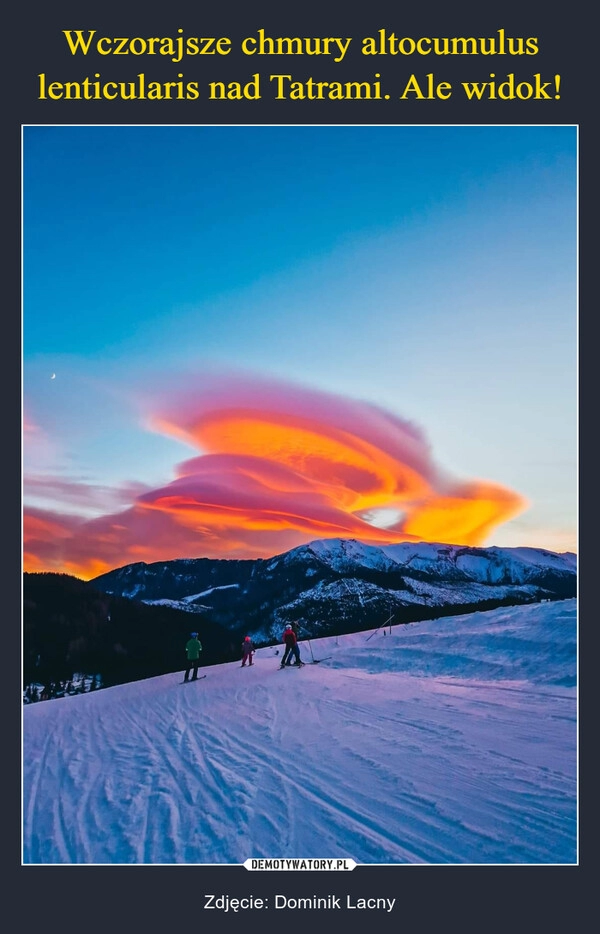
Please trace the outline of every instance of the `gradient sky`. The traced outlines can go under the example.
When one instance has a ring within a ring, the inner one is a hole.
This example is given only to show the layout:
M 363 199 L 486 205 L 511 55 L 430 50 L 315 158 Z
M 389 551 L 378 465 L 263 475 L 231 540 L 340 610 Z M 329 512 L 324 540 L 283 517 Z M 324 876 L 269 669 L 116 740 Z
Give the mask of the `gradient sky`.
M 261 126 L 68 127 L 30 126 L 23 129 L 24 569 L 60 570 L 86 578 L 126 563 L 186 557 L 267 557 L 314 538 L 337 536 L 373 541 L 430 540 L 460 544 L 545 547 L 557 551 L 577 551 L 577 132 L 574 126 Z

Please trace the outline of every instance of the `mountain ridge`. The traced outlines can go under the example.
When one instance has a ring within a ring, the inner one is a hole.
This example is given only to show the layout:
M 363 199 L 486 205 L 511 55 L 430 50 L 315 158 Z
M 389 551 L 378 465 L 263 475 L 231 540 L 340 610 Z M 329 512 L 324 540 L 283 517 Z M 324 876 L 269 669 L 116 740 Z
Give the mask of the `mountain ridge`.
M 557 553 L 532 547 L 478 547 L 432 543 L 395 543 L 378 547 L 352 539 L 317 539 L 267 559 L 230 559 L 186 558 L 152 563 L 136 562 L 98 576 L 90 583 L 107 593 L 128 597 L 150 604 L 166 604 L 207 616 L 230 630 L 245 628 L 258 641 L 277 641 L 286 622 L 298 623 L 310 636 L 369 628 L 392 614 L 398 623 L 440 616 L 450 609 L 455 613 L 495 606 L 575 597 L 577 584 L 577 557 L 573 552 Z

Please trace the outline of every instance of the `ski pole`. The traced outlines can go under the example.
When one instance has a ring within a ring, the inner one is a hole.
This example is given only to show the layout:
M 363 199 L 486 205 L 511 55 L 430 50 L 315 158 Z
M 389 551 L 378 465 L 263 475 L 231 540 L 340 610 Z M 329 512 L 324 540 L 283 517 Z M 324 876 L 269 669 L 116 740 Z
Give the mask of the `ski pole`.
M 306 640 L 308 643 L 313 663 L 315 663 L 314 655 L 310 641 L 307 636 Z M 299 626 L 298 628 L 304 630 L 302 629 L 304 628 Z

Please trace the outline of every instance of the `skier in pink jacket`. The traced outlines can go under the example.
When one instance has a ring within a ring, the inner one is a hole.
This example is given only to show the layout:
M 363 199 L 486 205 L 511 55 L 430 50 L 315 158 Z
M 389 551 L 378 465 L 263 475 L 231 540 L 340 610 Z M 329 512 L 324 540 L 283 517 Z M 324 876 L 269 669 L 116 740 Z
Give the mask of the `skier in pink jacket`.
M 248 636 L 246 636 L 242 644 L 242 656 L 241 667 L 245 667 L 247 660 L 250 667 L 253 663 L 253 659 L 254 647 L 251 638 Z

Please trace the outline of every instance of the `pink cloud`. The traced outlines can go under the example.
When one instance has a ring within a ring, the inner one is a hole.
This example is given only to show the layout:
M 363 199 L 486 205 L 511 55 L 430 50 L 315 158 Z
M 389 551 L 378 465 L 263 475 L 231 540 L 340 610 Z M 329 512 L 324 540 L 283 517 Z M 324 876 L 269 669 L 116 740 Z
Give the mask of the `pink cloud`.
M 159 488 L 140 492 L 129 509 L 73 526 L 46 553 L 39 538 L 29 551 L 33 565 L 45 560 L 87 577 L 133 561 L 156 561 L 179 557 L 267 557 L 314 538 L 350 537 L 372 542 L 419 540 L 445 541 L 456 544 L 481 544 L 494 528 L 526 507 L 520 495 L 488 481 L 452 481 L 435 463 L 422 429 L 374 405 L 292 385 L 285 382 L 230 374 L 222 377 L 186 378 L 146 404 L 145 415 L 152 429 L 196 446 L 199 454 L 175 467 L 173 480 Z M 379 510 L 398 511 L 404 517 L 393 528 L 381 529 L 366 520 Z

